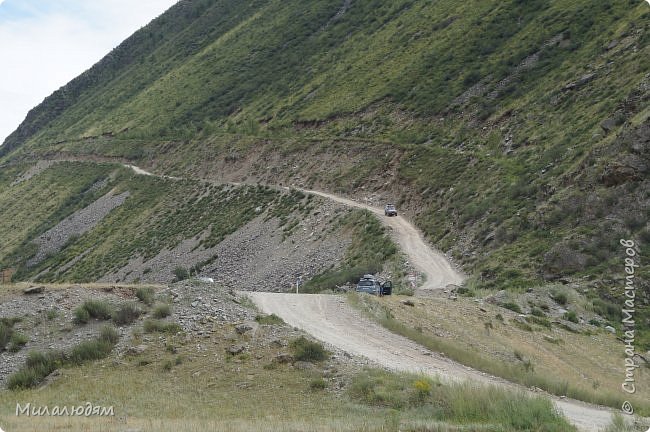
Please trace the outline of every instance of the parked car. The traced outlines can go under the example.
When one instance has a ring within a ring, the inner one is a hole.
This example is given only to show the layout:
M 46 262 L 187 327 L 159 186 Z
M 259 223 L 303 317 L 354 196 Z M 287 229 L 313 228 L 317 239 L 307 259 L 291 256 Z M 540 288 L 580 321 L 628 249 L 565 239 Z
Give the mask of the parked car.
M 379 281 L 372 275 L 367 274 L 362 277 L 359 281 L 356 288 L 356 292 L 363 292 L 379 296 L 392 294 L 392 281 L 384 281 L 383 283 Z
M 393 216 L 397 216 L 398 214 L 396 209 L 394 205 L 389 203 L 385 205 L 385 216 L 389 216 L 387 217 Z

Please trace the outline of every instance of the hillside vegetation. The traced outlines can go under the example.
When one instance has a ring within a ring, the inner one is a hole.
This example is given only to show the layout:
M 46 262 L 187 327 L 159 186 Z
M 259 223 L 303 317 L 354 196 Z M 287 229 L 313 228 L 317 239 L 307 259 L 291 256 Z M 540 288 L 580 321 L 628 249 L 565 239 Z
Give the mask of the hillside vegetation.
M 421 2 L 411 0 L 373 1 L 190 0 L 181 2 L 119 46 L 101 62 L 38 105 L 0 149 L 4 166 L 43 158 L 91 155 L 135 162 L 160 173 L 228 180 L 244 180 L 313 186 L 345 194 L 395 200 L 438 248 L 453 255 L 470 276 L 469 287 L 521 291 L 558 280 L 607 301 L 622 301 L 625 252 L 618 240 L 634 239 L 639 256 L 648 257 L 650 238 L 648 209 L 650 38 L 650 9 L 645 2 L 628 0 Z M 648 327 L 648 265 L 638 267 L 636 323 Z M 147 253 L 147 241 L 134 239 L 110 253 L 120 261 L 133 249 Z M 83 267 L 85 276 L 106 264 L 99 248 Z M 16 262 L 26 257 L 27 242 L 12 254 Z M 247 218 L 248 200 L 235 218 Z M 647 349 L 650 345 L 647 333 L 637 340 Z M 18 243 L 30 237 L 12 229 Z M 148 211 L 165 224 L 155 205 Z M 271 197 L 261 191 L 254 198 L 263 202 Z M 621 316 L 612 315 L 609 323 L 616 326 Z

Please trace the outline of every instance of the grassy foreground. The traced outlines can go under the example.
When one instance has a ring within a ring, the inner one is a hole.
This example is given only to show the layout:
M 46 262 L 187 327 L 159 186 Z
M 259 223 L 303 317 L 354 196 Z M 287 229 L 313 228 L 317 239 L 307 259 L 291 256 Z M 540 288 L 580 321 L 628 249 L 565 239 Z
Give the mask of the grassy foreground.
M 77 367 L 67 367 L 48 385 L 38 389 L 0 392 L 0 424 L 8 431 L 68 430 L 73 431 L 117 431 L 130 430 L 155 431 L 393 431 L 571 431 L 576 430 L 556 413 L 548 399 L 524 397 L 495 388 L 476 388 L 443 385 L 429 378 L 410 374 L 396 374 L 374 369 L 361 370 L 329 359 L 304 369 L 273 361 L 279 349 L 250 341 L 251 350 L 235 356 L 226 353 L 224 336 L 231 328 L 222 328 L 218 336 L 198 340 L 179 335 L 165 338 L 163 342 L 145 342 L 148 348 L 141 354 L 109 358 Z M 114 407 L 114 417 L 32 417 L 15 415 L 16 404 L 55 407 L 84 405 L 88 401 L 95 406 Z M 269 327 L 263 327 L 259 333 L 265 333 Z

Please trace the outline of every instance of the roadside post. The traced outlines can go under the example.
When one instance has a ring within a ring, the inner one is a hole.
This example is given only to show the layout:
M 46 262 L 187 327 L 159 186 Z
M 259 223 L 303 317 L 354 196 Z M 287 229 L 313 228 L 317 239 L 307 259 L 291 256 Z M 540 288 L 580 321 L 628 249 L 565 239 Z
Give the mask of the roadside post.
M 296 294 L 300 293 L 299 292 L 299 288 L 302 283 L 302 276 L 298 276 L 298 278 L 296 280 Z

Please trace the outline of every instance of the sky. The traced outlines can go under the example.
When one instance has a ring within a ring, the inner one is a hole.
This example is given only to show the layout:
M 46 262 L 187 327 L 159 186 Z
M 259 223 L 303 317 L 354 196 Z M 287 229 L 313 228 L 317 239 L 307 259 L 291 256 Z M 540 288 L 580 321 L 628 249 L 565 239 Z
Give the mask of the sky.
M 0 0 L 0 144 L 24 119 L 28 111 L 48 96 L 97 62 L 125 39 L 173 5 L 179 0 Z

